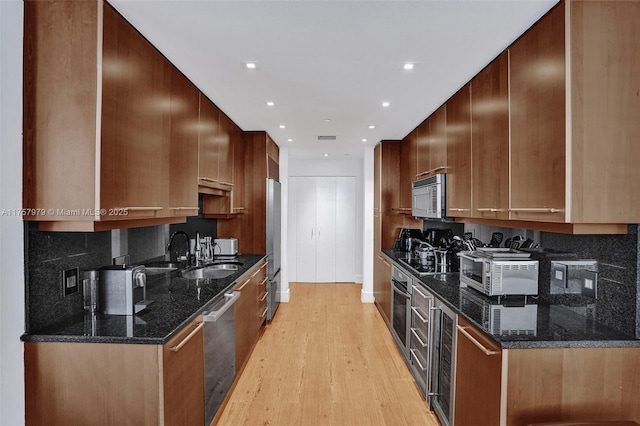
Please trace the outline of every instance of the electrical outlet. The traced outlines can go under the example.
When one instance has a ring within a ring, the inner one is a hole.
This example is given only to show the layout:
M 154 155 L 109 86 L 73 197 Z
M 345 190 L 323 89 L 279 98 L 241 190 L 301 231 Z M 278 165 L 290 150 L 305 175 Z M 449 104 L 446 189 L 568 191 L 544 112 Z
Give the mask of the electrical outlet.
M 582 271 L 582 292 L 581 290 L 582 295 L 596 299 L 597 297 L 597 289 L 598 273 L 594 271 Z
M 74 268 L 67 270 L 62 271 L 62 282 L 61 284 L 62 288 L 62 292 L 63 298 L 67 296 L 78 291 L 79 287 L 79 268 Z

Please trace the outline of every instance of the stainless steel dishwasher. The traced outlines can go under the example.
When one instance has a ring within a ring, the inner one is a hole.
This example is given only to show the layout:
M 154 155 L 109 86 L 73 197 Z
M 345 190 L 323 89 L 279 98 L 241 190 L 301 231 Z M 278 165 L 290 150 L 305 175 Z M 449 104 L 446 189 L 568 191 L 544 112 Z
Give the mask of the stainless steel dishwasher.
M 225 293 L 224 296 L 212 302 L 211 308 L 206 310 L 203 317 L 204 324 L 204 366 L 205 426 L 210 425 L 235 380 L 235 340 L 234 305 L 240 296 L 240 292 Z

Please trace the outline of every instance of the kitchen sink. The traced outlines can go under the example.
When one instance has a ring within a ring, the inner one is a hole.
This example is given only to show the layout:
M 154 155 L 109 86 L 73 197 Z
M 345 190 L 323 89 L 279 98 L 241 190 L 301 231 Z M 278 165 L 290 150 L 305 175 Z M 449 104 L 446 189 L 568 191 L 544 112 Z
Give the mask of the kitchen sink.
M 238 271 L 238 265 L 230 263 L 223 263 L 219 264 L 215 264 L 203 267 L 197 269 L 193 269 L 181 272 L 181 277 L 188 279 L 203 279 L 207 278 L 214 279 L 224 278 L 233 274 Z

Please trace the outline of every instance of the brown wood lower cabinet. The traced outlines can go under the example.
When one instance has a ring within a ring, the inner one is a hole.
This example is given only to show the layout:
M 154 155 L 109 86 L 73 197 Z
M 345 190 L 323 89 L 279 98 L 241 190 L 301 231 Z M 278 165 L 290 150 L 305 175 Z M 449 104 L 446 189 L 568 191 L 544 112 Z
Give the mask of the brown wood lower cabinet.
M 379 253 L 374 259 L 374 291 L 375 303 L 383 318 L 388 325 L 390 323 L 391 307 L 391 265 Z
M 640 405 L 637 400 L 640 393 L 640 349 L 631 347 L 603 348 L 546 348 L 500 349 L 499 345 L 463 319 L 459 317 L 457 356 L 454 424 L 458 426 L 465 425 L 503 425 L 516 426 L 555 421 L 613 421 L 632 420 L 640 423 Z
M 25 343 L 26 425 L 82 425 L 165 424 L 169 425 L 184 424 L 204 424 L 203 339 L 202 323 L 198 321 L 189 325 L 164 345 L 45 342 Z
M 458 322 L 457 345 L 455 408 L 454 420 L 456 426 L 500 425 L 500 402 L 502 357 L 501 348 L 494 342 L 485 336 L 459 316 Z
M 266 318 L 266 304 L 267 300 L 266 285 L 266 262 L 263 262 L 252 271 L 250 271 L 250 275 L 235 286 L 234 291 L 239 291 L 241 296 L 235 304 L 234 311 L 236 351 L 236 372 L 239 373 L 242 369 L 251 352 L 251 351 L 259 336 L 261 329 L 265 322 Z

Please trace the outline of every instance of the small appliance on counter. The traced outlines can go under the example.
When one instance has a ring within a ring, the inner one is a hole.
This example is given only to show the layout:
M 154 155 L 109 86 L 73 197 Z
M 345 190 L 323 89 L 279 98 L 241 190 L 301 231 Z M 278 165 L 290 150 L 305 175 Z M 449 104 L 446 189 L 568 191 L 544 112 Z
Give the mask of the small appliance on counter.
M 236 238 L 219 239 L 217 237 L 214 241 L 214 257 L 219 255 L 224 256 L 234 256 L 238 254 L 238 242 Z
M 213 253 L 214 251 L 214 256 L 234 256 L 238 254 L 238 238 L 216 238 L 213 240 L 214 246 Z
M 394 250 L 399 251 L 408 252 L 412 252 L 419 241 L 423 239 L 423 234 L 420 229 L 408 228 L 401 228 L 399 235 L 395 242 L 394 246 Z
M 146 275 L 144 266 L 118 265 L 100 268 L 100 305 L 102 313 L 112 315 L 133 315 L 141 311 L 151 302 L 146 300 Z
M 521 251 L 508 248 L 492 248 L 480 247 L 475 252 L 463 251 L 459 253 L 460 261 L 460 284 L 464 287 L 471 287 L 488 296 L 501 296 L 512 295 L 525 296 L 538 294 L 538 279 L 539 261 L 530 259 L 530 254 Z

